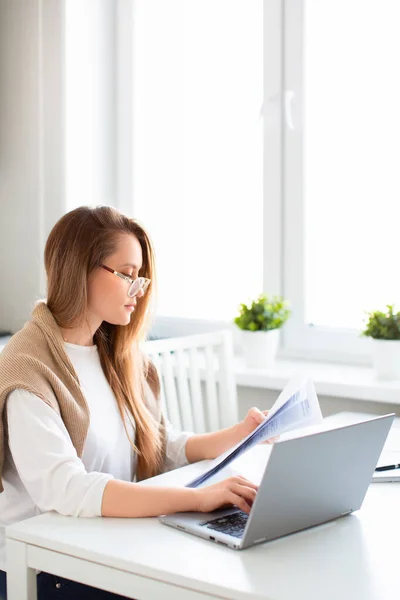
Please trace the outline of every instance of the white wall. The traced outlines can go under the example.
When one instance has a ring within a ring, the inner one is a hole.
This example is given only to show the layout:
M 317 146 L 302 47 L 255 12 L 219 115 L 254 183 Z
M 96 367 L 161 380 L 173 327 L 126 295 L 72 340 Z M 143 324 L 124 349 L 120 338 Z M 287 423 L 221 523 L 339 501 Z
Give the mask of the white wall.
M 61 49 L 62 45 L 61 26 L 62 2 L 47 0 L 6 0 L 0 3 L 0 248 L 0 328 L 16 330 L 22 325 L 28 316 L 34 301 L 44 294 L 44 280 L 42 266 L 42 255 L 44 240 L 52 224 L 62 212 L 63 202 L 63 130 Z
M 132 89 L 132 33 L 133 23 L 132 0 L 67 0 L 35 0 L 0 0 L 0 302 L 0 329 L 18 330 L 29 316 L 34 302 L 46 294 L 43 264 L 43 249 L 49 231 L 61 215 L 74 205 L 109 203 L 128 213 L 132 213 Z M 66 76 L 66 51 L 77 50 L 68 54 L 68 66 L 81 55 L 83 65 L 76 77 Z M 68 162 L 66 158 L 66 104 L 68 100 Z M 94 191 L 91 197 L 87 192 L 88 187 Z M 98 75 L 91 77 L 94 66 Z M 66 24 L 69 35 L 66 39 Z M 84 85 L 86 68 L 87 81 Z M 91 171 L 89 165 L 96 165 Z
M 343 411 L 360 412 L 369 413 L 377 415 L 381 415 L 393 412 L 400 418 L 400 406 L 386 403 L 370 402 L 362 400 L 359 401 L 345 398 L 337 398 L 319 395 L 318 397 L 322 413 L 324 417 Z M 251 407 L 256 406 L 262 409 L 269 409 L 278 397 L 279 393 L 274 390 L 239 386 L 238 392 L 239 417 L 243 418 L 247 412 Z

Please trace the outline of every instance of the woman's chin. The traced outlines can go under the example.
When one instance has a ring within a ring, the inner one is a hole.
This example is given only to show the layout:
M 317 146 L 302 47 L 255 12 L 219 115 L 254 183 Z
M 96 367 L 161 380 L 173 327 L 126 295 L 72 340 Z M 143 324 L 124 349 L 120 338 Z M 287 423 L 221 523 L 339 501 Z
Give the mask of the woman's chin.
M 130 323 L 131 319 L 131 314 L 127 314 L 123 320 L 122 318 L 120 323 L 118 324 L 122 326 L 124 325 L 128 325 Z
M 132 313 L 125 312 L 125 314 L 120 315 L 113 317 L 115 318 L 103 319 L 112 325 L 116 325 L 123 326 L 130 324 L 131 318 Z

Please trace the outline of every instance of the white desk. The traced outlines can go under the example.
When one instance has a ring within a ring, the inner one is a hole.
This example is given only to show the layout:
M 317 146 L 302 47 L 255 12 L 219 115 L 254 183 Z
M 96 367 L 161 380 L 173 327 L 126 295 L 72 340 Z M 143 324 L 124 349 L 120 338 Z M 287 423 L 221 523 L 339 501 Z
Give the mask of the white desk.
M 75 519 L 50 513 L 7 527 L 8 600 L 32 600 L 36 598 L 35 569 L 46 571 L 139 600 L 162 598 L 166 600 L 198 600 L 211 597 L 241 600 L 268 599 L 273 600 L 397 600 L 400 596 L 400 570 L 398 566 L 398 545 L 400 538 L 400 484 L 371 484 L 361 511 L 357 513 L 311 529 L 242 551 L 235 551 L 162 525 L 155 519 Z M 198 469 L 198 465 L 191 465 L 178 471 L 161 476 L 169 486 L 174 482 L 188 481 Z M 250 451 L 239 460 L 258 461 L 259 467 L 265 459 L 267 447 L 263 446 Z

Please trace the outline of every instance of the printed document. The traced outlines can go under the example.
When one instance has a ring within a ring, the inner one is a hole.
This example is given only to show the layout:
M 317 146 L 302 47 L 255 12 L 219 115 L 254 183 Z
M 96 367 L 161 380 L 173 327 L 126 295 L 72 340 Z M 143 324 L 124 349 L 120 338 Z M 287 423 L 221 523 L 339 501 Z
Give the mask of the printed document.
M 285 387 L 261 424 L 238 444 L 215 459 L 207 471 L 185 485 L 188 487 L 195 488 L 200 486 L 249 449 L 260 443 L 293 430 L 322 423 L 322 416 L 313 381 L 309 378 L 301 379 L 296 378 L 290 381 Z

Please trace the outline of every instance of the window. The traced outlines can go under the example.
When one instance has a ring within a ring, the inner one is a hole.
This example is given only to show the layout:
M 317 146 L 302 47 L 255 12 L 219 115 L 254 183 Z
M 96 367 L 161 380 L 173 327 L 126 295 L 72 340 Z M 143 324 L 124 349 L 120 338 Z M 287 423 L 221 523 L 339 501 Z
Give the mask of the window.
M 400 17 L 400 4 L 395 0 L 386 0 L 384 4 L 371 0 L 339 0 L 333 3 L 327 0 L 287 0 L 285 11 L 284 77 L 288 111 L 284 136 L 284 235 L 285 259 L 284 282 L 285 292 L 293 301 L 294 315 L 287 328 L 286 343 L 288 348 L 324 350 L 335 356 L 350 354 L 366 358 L 368 354 L 367 341 L 357 337 L 366 311 L 400 301 L 400 285 L 397 273 L 399 243 L 398 227 L 400 184 L 397 172 L 398 153 L 397 142 L 400 135 L 400 81 L 396 73 L 400 44 L 397 27 Z
M 283 330 L 283 353 L 290 356 L 360 362 L 370 361 L 369 341 L 358 334 L 366 311 L 400 301 L 400 287 L 397 274 L 397 229 L 400 183 L 396 176 L 397 140 L 400 134 L 400 84 L 396 72 L 400 43 L 396 30 L 400 9 L 397 0 L 365 0 L 287 0 L 283 3 L 258 0 L 136 0 L 134 4 L 118 3 L 119 9 L 107 13 L 109 2 L 99 13 L 95 0 L 83 3 L 73 0 L 67 3 L 67 99 L 68 144 L 67 158 L 70 207 L 84 202 L 111 203 L 116 189 L 120 208 L 123 197 L 154 240 L 157 257 L 159 288 L 158 314 L 174 318 L 231 321 L 239 304 L 262 292 L 283 294 L 292 304 L 293 314 Z M 134 11 L 133 31 L 129 33 L 130 19 L 121 17 L 122 5 Z M 119 31 L 124 32 L 130 51 L 121 50 Z M 131 83 L 132 98 L 122 91 L 124 82 Z M 97 65 L 88 80 L 84 74 L 92 64 Z M 133 188 L 133 204 L 125 191 Z M 87 48 L 84 60 L 77 46 Z M 121 171 L 127 181 L 117 181 Z
M 261 292 L 263 287 L 263 127 L 261 112 L 263 97 L 263 4 L 262 0 L 162 0 L 136 0 L 135 5 L 133 43 L 134 69 L 134 132 L 134 214 L 146 226 L 155 243 L 159 280 L 159 315 L 229 321 L 236 314 L 238 305 Z

